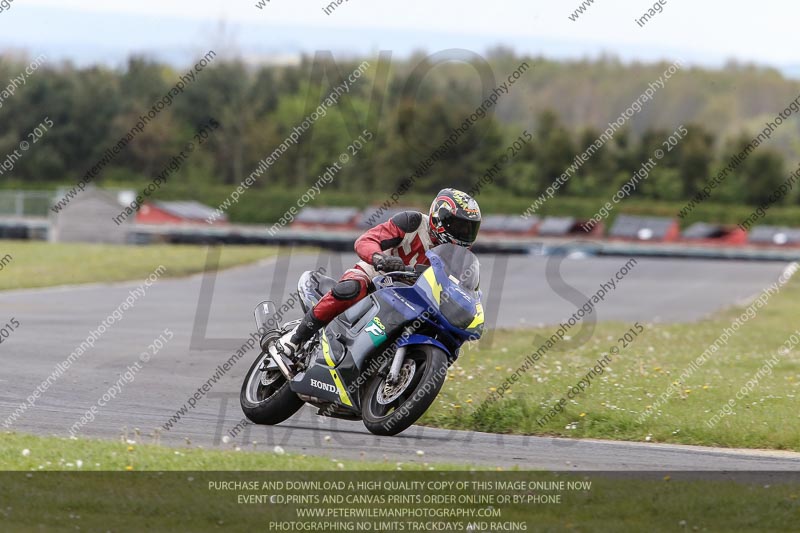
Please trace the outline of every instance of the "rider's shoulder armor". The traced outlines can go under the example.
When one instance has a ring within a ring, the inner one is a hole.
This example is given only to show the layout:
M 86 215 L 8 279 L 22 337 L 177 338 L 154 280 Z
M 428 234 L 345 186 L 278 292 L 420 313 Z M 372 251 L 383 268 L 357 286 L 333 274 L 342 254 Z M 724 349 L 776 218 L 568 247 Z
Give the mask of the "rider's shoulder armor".
M 398 228 L 407 233 L 417 231 L 419 228 L 423 220 L 423 214 L 416 211 L 404 211 L 393 216 L 391 220 Z

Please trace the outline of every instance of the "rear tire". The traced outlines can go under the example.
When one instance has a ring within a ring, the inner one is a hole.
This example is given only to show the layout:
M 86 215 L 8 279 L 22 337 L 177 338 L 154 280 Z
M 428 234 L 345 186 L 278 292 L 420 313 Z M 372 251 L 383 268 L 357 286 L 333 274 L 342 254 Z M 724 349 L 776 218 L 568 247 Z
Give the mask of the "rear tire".
M 369 431 L 376 435 L 387 436 L 395 435 L 405 430 L 420 418 L 430 406 L 438 394 L 444 382 L 448 366 L 448 358 L 445 352 L 435 346 L 427 345 L 408 346 L 404 367 L 411 361 L 414 366 L 414 374 L 407 386 L 392 400 L 387 403 L 385 381 L 391 361 L 387 362 L 368 382 L 362 398 L 362 420 Z
M 240 401 L 242 409 L 246 417 L 255 424 L 266 425 L 274 425 L 285 421 L 296 413 L 304 403 L 290 388 L 290 384 L 278 369 L 262 372 L 261 368 L 269 356 L 262 352 L 250 368 L 243 383 L 240 395 Z

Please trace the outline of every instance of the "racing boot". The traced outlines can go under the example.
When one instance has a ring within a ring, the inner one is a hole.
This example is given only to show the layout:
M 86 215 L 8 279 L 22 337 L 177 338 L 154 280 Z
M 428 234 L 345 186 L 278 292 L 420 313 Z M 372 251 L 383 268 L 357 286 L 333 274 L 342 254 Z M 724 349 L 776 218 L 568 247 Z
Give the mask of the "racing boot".
M 297 326 L 282 336 L 275 342 L 269 345 L 268 350 L 273 359 L 287 379 L 293 378 L 295 374 L 295 367 L 300 349 L 319 329 L 326 324 L 315 317 L 312 308 L 303 318 Z

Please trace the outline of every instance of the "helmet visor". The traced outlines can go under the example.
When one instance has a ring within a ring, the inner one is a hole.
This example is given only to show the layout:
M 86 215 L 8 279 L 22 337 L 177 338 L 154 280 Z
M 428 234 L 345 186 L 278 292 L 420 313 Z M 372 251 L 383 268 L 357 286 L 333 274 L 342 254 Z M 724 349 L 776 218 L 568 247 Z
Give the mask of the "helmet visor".
M 450 216 L 441 221 L 447 233 L 451 235 L 454 239 L 467 244 L 472 244 L 476 240 L 480 225 L 480 221 L 476 221 L 459 218 L 452 216 Z

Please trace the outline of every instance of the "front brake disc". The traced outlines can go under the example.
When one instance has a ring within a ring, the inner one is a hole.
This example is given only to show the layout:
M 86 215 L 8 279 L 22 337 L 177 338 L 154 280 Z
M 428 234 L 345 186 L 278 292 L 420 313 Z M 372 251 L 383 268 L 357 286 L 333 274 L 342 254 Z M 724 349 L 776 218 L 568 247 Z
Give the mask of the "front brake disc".
M 395 385 L 389 385 L 384 378 L 383 384 L 378 389 L 376 396 L 377 402 L 382 405 L 387 405 L 399 398 L 411 382 L 416 372 L 416 362 L 412 359 L 406 359 L 401 368 L 399 378 Z

